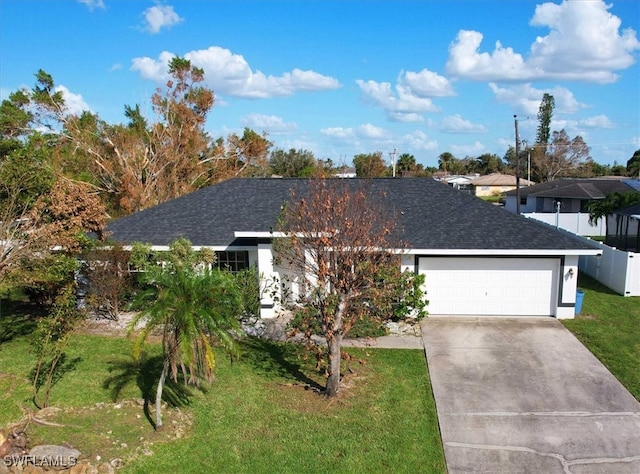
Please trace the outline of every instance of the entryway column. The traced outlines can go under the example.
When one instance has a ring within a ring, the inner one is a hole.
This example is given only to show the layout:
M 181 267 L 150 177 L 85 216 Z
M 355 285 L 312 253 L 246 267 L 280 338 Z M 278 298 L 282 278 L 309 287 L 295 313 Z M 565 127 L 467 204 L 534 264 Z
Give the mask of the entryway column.
M 272 296 L 274 289 L 274 285 L 279 285 L 277 275 L 274 271 L 272 250 L 270 242 L 258 243 L 258 271 L 260 279 L 260 314 L 261 318 L 271 318 L 275 317 L 275 307 L 274 300 Z

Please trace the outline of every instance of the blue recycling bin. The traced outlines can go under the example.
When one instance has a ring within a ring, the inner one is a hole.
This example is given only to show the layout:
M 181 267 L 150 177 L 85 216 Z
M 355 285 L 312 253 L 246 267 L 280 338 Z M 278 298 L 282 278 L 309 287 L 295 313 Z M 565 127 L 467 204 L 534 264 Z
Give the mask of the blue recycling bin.
M 577 289 L 576 295 L 575 310 L 575 314 L 577 315 L 581 314 L 582 306 L 584 298 L 584 291 L 580 289 Z

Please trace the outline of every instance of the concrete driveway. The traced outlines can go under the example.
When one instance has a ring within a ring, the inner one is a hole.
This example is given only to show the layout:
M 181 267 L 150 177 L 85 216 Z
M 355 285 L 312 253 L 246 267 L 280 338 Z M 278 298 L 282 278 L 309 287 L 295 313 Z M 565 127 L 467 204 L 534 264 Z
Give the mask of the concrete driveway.
M 558 321 L 552 318 L 428 318 L 422 323 L 423 336 L 447 463 L 449 472 L 518 473 L 640 473 L 640 404 L 594 356 Z

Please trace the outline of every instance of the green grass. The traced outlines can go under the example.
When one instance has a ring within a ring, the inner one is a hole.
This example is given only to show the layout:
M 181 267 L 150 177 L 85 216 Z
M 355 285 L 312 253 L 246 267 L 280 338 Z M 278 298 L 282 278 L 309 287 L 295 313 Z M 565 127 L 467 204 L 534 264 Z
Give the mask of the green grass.
M 324 378 L 315 369 L 315 360 L 297 346 L 250 339 L 243 345 L 243 358 L 232 363 L 225 357 L 219 357 L 215 382 L 201 390 L 185 390 L 183 386 L 172 384 L 166 389 L 165 429 L 157 433 L 153 430 L 148 411 L 135 400 L 153 395 L 160 364 L 157 347 L 153 347 L 139 366 L 132 363 L 130 342 L 122 338 L 75 334 L 67 352 L 67 361 L 74 361 L 53 388 L 51 404 L 57 408 L 45 420 L 65 425 L 61 427 L 30 425 L 28 431 L 32 443 L 67 443 L 78 448 L 89 460 L 123 458 L 126 472 L 383 472 L 446 472 L 433 397 L 422 350 L 349 349 L 350 360 L 345 360 L 345 387 L 336 399 L 327 399 L 316 392 Z M 16 421 L 33 408 L 29 376 L 35 363 L 27 336 L 16 335 L 0 345 L 0 427 Z
M 295 348 L 256 341 L 248 351 L 246 360 L 232 367 L 227 364 L 219 368 L 218 381 L 206 398 L 193 405 L 194 431 L 192 438 L 159 447 L 154 456 L 140 461 L 129 472 L 148 472 L 160 465 L 164 471 L 193 472 L 383 472 L 444 472 L 445 468 L 439 437 L 435 409 L 422 351 L 360 350 L 349 351 L 356 358 L 349 363 L 351 371 L 347 377 L 344 393 L 336 400 L 325 399 L 309 388 L 317 384 L 319 377 L 306 378 L 309 371 L 299 372 L 300 365 L 309 367 Z
M 485 201 L 493 203 L 497 203 L 501 201 L 499 200 L 505 197 L 504 196 L 498 195 L 491 195 L 489 196 L 477 196 L 481 199 Z
M 581 314 L 572 320 L 562 320 L 566 327 L 576 335 L 583 343 L 618 379 L 636 398 L 640 401 L 640 299 L 636 297 L 624 297 L 615 293 L 588 276 L 580 275 L 579 286 L 585 293 Z

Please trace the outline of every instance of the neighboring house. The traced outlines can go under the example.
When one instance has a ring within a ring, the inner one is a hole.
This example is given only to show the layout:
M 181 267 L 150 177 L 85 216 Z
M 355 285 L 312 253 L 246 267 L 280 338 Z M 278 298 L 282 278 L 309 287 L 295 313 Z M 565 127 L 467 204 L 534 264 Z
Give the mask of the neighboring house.
M 572 318 L 574 314 L 579 256 L 600 254 L 598 247 L 587 240 L 516 215 L 428 178 L 386 178 L 369 180 L 328 180 L 354 187 L 367 186 L 375 194 L 385 193 L 385 204 L 395 211 L 406 248 L 400 249 L 402 270 L 426 274 L 426 297 L 429 301 L 428 311 L 432 315 L 512 316 L 517 315 L 554 316 L 558 318 Z M 235 270 L 256 265 L 264 282 L 278 282 L 294 294 L 298 291 L 295 275 L 289 275 L 274 263 L 271 243 L 283 205 L 290 197 L 290 189 L 295 188 L 298 195 L 305 193 L 309 179 L 275 179 L 239 178 L 223 182 L 114 221 L 107 228 L 114 240 L 127 244 L 137 241 L 150 243 L 157 249 L 164 249 L 177 238 L 186 237 L 196 248 L 207 247 L 218 252 L 218 257 Z M 270 291 L 263 291 L 262 300 L 262 317 L 273 317 L 279 308 Z
M 603 199 L 612 192 L 619 192 L 623 193 L 634 190 L 634 180 L 622 177 L 604 177 L 584 179 L 561 179 L 522 187 L 520 191 L 521 213 L 580 235 L 591 236 L 604 236 L 606 232 L 604 222 L 591 225 L 589 221 L 588 206 L 591 201 Z M 505 208 L 511 212 L 516 213 L 516 191 L 512 190 L 506 193 Z
M 463 191 L 470 192 L 471 184 L 473 180 L 479 176 L 479 174 L 467 175 L 456 175 L 444 174 L 446 175 L 438 176 L 434 175 L 434 179 L 447 184 L 453 188 L 459 190 Z
M 335 175 L 335 177 L 342 178 L 353 178 L 357 177 L 357 174 L 355 168 L 351 167 L 344 166 L 339 169 Z
M 477 177 L 471 180 L 470 187 L 473 195 L 480 197 L 495 196 L 500 195 L 516 188 L 516 177 L 512 175 L 508 175 L 499 173 L 493 173 L 486 175 Z M 534 183 L 526 179 L 520 178 L 520 186 L 525 187 L 533 185 Z

